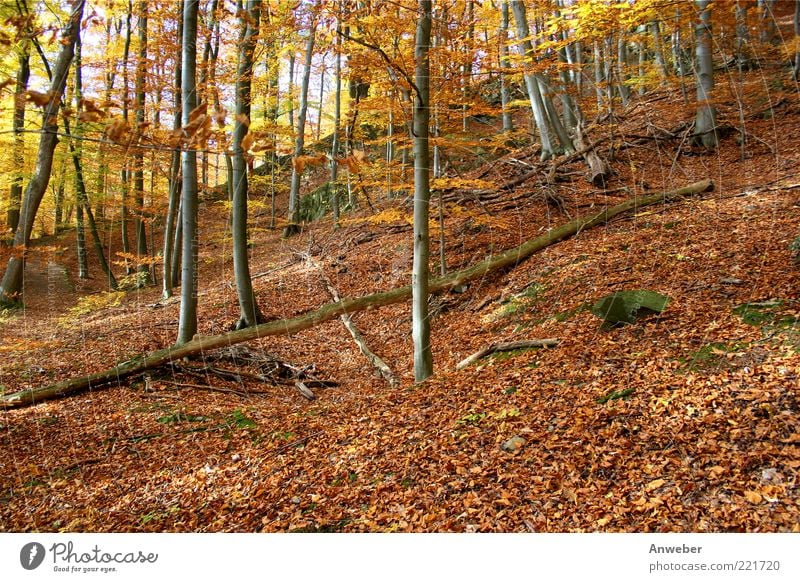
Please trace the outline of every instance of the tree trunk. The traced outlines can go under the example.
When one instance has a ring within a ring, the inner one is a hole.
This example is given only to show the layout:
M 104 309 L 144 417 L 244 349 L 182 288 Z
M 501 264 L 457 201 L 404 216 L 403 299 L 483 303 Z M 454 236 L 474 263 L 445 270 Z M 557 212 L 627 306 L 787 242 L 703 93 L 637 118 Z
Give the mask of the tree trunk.
M 179 150 L 175 149 L 172 153 L 169 178 L 169 193 L 168 206 L 165 223 L 163 246 L 162 297 L 166 299 L 172 296 L 175 280 L 173 276 L 173 254 L 175 226 L 181 192 L 180 172 L 181 166 L 181 155 Z M 173 97 L 174 109 L 173 130 L 177 131 L 181 126 L 182 109 L 181 104 L 181 43 L 177 47 L 175 62 L 175 71 Z M 183 0 L 181 0 L 178 10 L 178 23 L 177 38 L 183 39 Z
M 762 24 L 760 38 L 761 42 L 766 43 L 774 43 L 776 39 L 777 29 L 774 12 L 775 0 L 759 0 L 758 3 L 761 10 L 761 16 Z
M 547 117 L 536 74 L 532 72 L 525 72 L 524 78 L 536 125 L 539 131 L 542 148 L 541 160 L 547 160 L 554 155 L 554 151 L 547 122 Z M 518 50 L 525 61 L 533 61 L 533 47 L 531 41 L 525 6 L 522 0 L 511 0 L 510 5 L 516 22 L 518 43 Z
M 794 61 L 794 78 L 796 81 L 800 81 L 800 0 L 796 0 L 795 4 L 794 21 L 795 45 L 796 46 Z
M 34 174 L 27 186 L 23 198 L 19 224 L 14 237 L 13 245 L 19 251 L 10 258 L 0 285 L 0 303 L 12 303 L 18 300 L 22 290 L 22 285 L 24 262 L 24 253 L 29 244 L 37 212 L 47 188 L 51 175 L 54 151 L 58 142 L 57 133 L 57 116 L 59 103 L 63 95 L 74 53 L 75 42 L 80 32 L 80 26 L 85 0 L 74 0 L 70 10 L 70 15 L 62 34 L 62 43 L 54 70 L 49 92 L 54 98 L 44 106 L 42 129 Z
M 139 46 L 135 82 L 135 98 L 137 134 L 145 123 L 145 86 L 147 63 L 147 44 L 148 0 L 141 0 L 139 6 L 138 35 Z M 134 177 L 133 184 L 134 190 L 135 218 L 134 223 L 136 235 L 136 254 L 139 261 L 148 258 L 148 253 L 145 222 L 143 218 L 144 206 L 144 151 L 137 147 L 134 151 Z M 143 285 L 149 284 L 151 280 L 148 262 L 141 262 L 137 267 L 137 271 L 143 279 L 139 282 Z
M 347 298 L 324 306 L 316 310 L 288 319 L 272 321 L 250 328 L 197 339 L 182 345 L 177 345 L 125 361 L 108 370 L 67 380 L 45 387 L 20 391 L 0 396 L 0 407 L 21 407 L 117 383 L 126 378 L 189 356 L 269 336 L 290 335 L 331 320 L 343 314 L 350 314 L 406 301 L 412 296 L 412 286 L 404 287 L 357 298 Z M 604 224 L 616 216 L 654 204 L 670 202 L 714 189 L 712 180 L 704 180 L 673 191 L 634 198 L 590 216 L 576 219 L 553 229 L 542 235 L 468 268 L 431 281 L 429 289 L 431 293 L 443 292 L 501 270 L 515 267 L 534 254 L 549 246 L 596 226 Z
M 177 345 L 190 342 L 197 331 L 198 254 L 197 223 L 198 206 L 197 151 L 188 145 L 182 153 L 182 193 L 181 197 L 182 215 L 182 246 L 181 301 Z M 184 27 L 182 41 L 183 52 L 182 61 L 182 119 L 184 127 L 190 124 L 190 115 L 197 106 L 196 75 L 197 33 L 199 0 L 184 0 Z
M 85 238 L 84 208 L 87 195 L 83 176 L 80 152 L 75 146 L 71 137 L 68 142 L 68 148 L 70 152 L 75 170 L 74 182 L 75 188 L 76 230 L 76 251 L 78 262 L 78 278 L 84 280 L 89 278 L 88 262 Z M 83 97 L 82 86 L 82 46 L 80 36 L 77 37 L 75 47 L 74 62 L 75 66 L 74 87 L 75 98 L 74 102 L 76 111 L 80 110 Z M 81 134 L 81 123 L 79 119 L 76 123 L 76 135 L 80 140 Z M 65 133 L 70 136 L 69 121 L 64 118 Z
M 263 320 L 254 295 L 248 257 L 248 232 L 247 228 L 248 206 L 248 185 L 247 166 L 242 142 L 248 130 L 248 126 L 242 120 L 249 119 L 251 110 L 251 87 L 253 68 L 253 58 L 260 21 L 261 0 L 247 0 L 245 13 L 241 19 L 242 35 L 239 45 L 238 65 L 236 89 L 236 119 L 233 136 L 232 156 L 233 170 L 232 182 L 233 186 L 232 207 L 233 266 L 240 311 L 240 317 L 236 325 L 236 330 L 256 325 Z
M 305 67 L 301 84 L 300 107 L 298 114 L 296 139 L 293 160 L 297 160 L 302 153 L 304 146 L 304 137 L 308 106 L 308 92 L 317 22 L 315 16 L 312 21 L 306 42 L 304 63 Z M 285 237 L 299 233 L 300 182 L 302 172 L 293 162 L 289 198 L 289 206 L 288 217 L 289 221 L 284 232 Z
M 509 15 L 509 9 L 508 0 L 503 0 L 501 8 L 501 20 L 498 38 L 499 45 L 500 77 L 500 91 L 503 131 L 508 132 L 513 131 L 513 120 L 512 113 L 509 108 L 511 97 L 509 86 L 508 71 L 511 67 L 509 60 L 508 39 Z
M 655 59 L 658 74 L 663 84 L 666 83 L 667 75 L 665 59 L 663 53 L 663 46 L 659 21 L 653 21 L 649 26 L 653 38 Z
M 121 211 L 120 223 L 123 253 L 130 256 L 130 246 L 128 232 L 128 203 L 130 192 L 130 173 L 128 169 L 127 150 L 122 161 L 123 167 L 121 171 Z M 132 35 L 132 1 L 129 1 L 126 17 L 126 34 L 123 49 L 122 65 L 123 75 L 122 111 L 124 120 L 127 124 L 129 117 L 129 80 L 128 65 Z M 126 275 L 132 275 L 133 269 L 125 257 Z
M 697 110 L 693 141 L 708 148 L 714 148 L 719 144 L 716 129 L 716 111 L 711 101 L 714 84 L 711 46 L 712 42 L 710 0 L 696 0 L 699 14 L 698 22 L 696 26 L 697 92 Z
M 13 123 L 14 143 L 13 158 L 15 171 L 10 190 L 9 202 L 7 212 L 7 225 L 13 234 L 16 230 L 19 222 L 22 193 L 24 161 L 24 137 L 23 133 L 25 118 L 25 94 L 30 76 L 29 51 L 29 43 L 23 41 L 18 58 L 18 68 L 15 85 Z
M 341 92 L 342 87 L 341 76 L 342 42 L 341 30 L 342 4 L 341 0 L 338 6 L 337 23 L 336 50 L 334 70 L 335 82 L 334 113 L 334 126 L 331 144 L 330 182 L 333 189 L 331 200 L 334 230 L 339 227 L 340 209 L 338 173 L 339 139 L 341 119 Z M 391 173 L 391 138 L 391 111 L 387 149 L 387 172 Z
M 415 56 L 416 66 L 415 79 L 417 91 L 413 113 L 414 143 L 414 205 L 412 287 L 412 332 L 414 359 L 414 374 L 416 382 L 422 382 L 433 373 L 433 366 L 430 339 L 430 320 L 428 316 L 429 281 L 429 223 L 430 177 L 429 123 L 430 113 L 430 73 L 429 50 L 432 22 L 431 16 L 432 8 L 432 0 L 419 0 L 419 10 L 415 44 Z

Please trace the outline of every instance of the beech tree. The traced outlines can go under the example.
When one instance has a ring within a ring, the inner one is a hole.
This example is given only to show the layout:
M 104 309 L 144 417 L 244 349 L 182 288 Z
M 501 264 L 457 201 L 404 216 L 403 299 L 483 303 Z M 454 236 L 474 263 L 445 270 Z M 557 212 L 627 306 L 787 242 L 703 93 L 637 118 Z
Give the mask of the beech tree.
M 35 171 L 25 190 L 18 226 L 14 237 L 13 244 L 17 251 L 9 259 L 0 286 L 0 303 L 11 303 L 18 300 L 22 289 L 23 272 L 26 250 L 29 245 L 36 216 L 50 179 L 52 168 L 54 151 L 58 142 L 58 123 L 57 118 L 59 105 L 62 99 L 74 54 L 75 43 L 79 35 L 85 0 L 73 0 L 66 23 L 61 34 L 61 47 L 53 72 L 47 99 L 42 103 L 43 111 L 42 131 L 40 137 Z
M 428 311 L 429 283 L 429 233 L 430 169 L 429 129 L 430 115 L 430 72 L 429 49 L 431 38 L 432 18 L 432 0 L 419 0 L 419 10 L 414 50 L 416 66 L 415 76 L 416 90 L 413 113 L 414 145 L 414 206 L 412 288 L 412 335 L 414 351 L 414 374 L 416 382 L 422 382 L 433 373 L 433 366 L 430 339 L 430 323 Z
M 303 169 L 302 165 L 298 163 L 298 159 L 302 154 L 305 142 L 305 130 L 308 107 L 308 93 L 315 39 L 316 29 L 318 23 L 317 8 L 313 7 L 309 23 L 304 56 L 304 70 L 301 85 L 299 110 L 297 116 L 297 123 L 289 197 L 288 223 L 284 232 L 287 237 L 299 232 L 300 181 Z
M 253 290 L 248 257 L 248 232 L 247 228 L 248 206 L 248 187 L 247 166 L 243 143 L 249 128 L 251 105 L 251 88 L 253 68 L 253 56 L 260 22 L 261 0 L 248 0 L 245 9 L 240 14 L 242 33 L 239 46 L 238 65 L 238 73 L 236 85 L 236 115 L 232 151 L 233 174 L 232 219 L 233 249 L 233 265 L 240 311 L 240 317 L 235 329 L 240 329 L 260 323 L 263 318 L 259 311 Z
M 708 148 L 714 148 L 717 144 L 716 121 L 716 110 L 711 100 L 714 84 L 711 46 L 712 42 L 710 0 L 696 0 L 699 15 L 696 28 L 697 110 L 694 133 L 695 141 Z
M 197 225 L 198 203 L 197 152 L 190 143 L 185 145 L 182 154 L 182 192 L 181 196 L 182 236 L 181 302 L 177 342 L 178 345 L 191 341 L 197 331 L 198 241 Z M 184 129 L 197 119 L 192 115 L 197 116 L 196 69 L 197 37 L 199 0 L 184 0 L 182 51 L 182 80 L 181 84 L 182 106 L 182 120 Z

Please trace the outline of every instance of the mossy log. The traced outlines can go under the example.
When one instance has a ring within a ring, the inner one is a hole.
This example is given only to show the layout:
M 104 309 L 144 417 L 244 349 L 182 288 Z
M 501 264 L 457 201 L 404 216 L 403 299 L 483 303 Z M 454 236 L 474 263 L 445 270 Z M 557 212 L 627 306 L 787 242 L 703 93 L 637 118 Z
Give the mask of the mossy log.
M 253 327 L 213 336 L 203 337 L 122 362 L 107 370 L 62 381 L 52 385 L 20 391 L 0 396 L 0 405 L 9 408 L 21 407 L 86 391 L 119 384 L 125 379 L 180 359 L 205 352 L 264 337 L 279 335 L 290 335 L 328 321 L 342 315 L 382 307 L 411 299 L 411 285 L 356 298 L 347 298 L 327 304 L 316 310 L 287 319 L 272 321 Z M 675 190 L 636 197 L 592 215 L 570 221 L 520 245 L 462 270 L 431 280 L 429 287 L 431 293 L 440 293 L 501 270 L 514 267 L 542 249 L 575 235 L 582 231 L 605 223 L 616 216 L 650 205 L 669 202 L 711 190 L 714 186 L 712 180 L 704 180 Z

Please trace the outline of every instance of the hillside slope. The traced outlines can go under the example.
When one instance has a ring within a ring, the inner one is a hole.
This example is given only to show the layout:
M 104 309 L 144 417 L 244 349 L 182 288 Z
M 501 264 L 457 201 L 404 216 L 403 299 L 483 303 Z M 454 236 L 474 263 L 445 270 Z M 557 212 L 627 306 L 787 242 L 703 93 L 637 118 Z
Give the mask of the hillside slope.
M 740 149 L 741 132 L 731 128 L 717 153 L 689 147 L 678 96 L 654 95 L 593 129 L 617 173 L 606 191 L 585 183 L 580 163 L 565 166 L 557 185 L 543 185 L 545 172 L 538 173 L 512 191 L 478 200 L 468 192 L 456 192 L 448 201 L 445 232 L 448 269 L 465 267 L 566 221 L 635 195 L 712 177 L 717 189 L 701 199 L 654 207 L 549 248 L 516 268 L 432 301 L 435 376 L 423 385 L 412 384 L 409 306 L 400 304 L 353 316 L 370 347 L 390 365 L 402 382 L 394 388 L 374 373 L 339 320 L 288 337 L 268 338 L 221 359 L 184 363 L 194 371 L 164 370 L 106 390 L 0 414 L 0 521 L 9 531 L 797 531 L 800 509 L 796 482 L 800 465 L 800 345 L 798 272 L 789 244 L 800 232 L 800 107 L 791 91 L 771 102 L 746 104 L 745 150 Z M 71 312 L 79 297 L 47 264 L 69 264 L 71 250 L 58 255 L 42 253 L 38 298 L 29 301 L 26 313 L 4 319 L 0 383 L 7 392 L 103 369 L 114 362 L 171 344 L 177 324 L 177 301 L 160 302 L 156 288 L 115 296 L 96 293 Z M 356 296 L 408 283 L 412 238 L 404 212 L 359 212 L 335 232 L 327 219 L 309 226 L 301 236 L 284 241 L 259 218 L 253 220 L 255 290 L 266 318 L 277 320 L 312 309 L 330 300 L 319 270 L 298 255 L 311 254 L 343 296 Z M 222 205 L 208 202 L 202 211 L 201 334 L 224 332 L 238 314 Z M 652 289 L 672 298 L 665 313 L 606 331 L 586 306 L 603 296 L 622 289 Z M 290 384 L 266 385 L 249 376 L 231 380 L 200 366 L 264 373 L 246 359 L 264 353 L 338 385 L 312 388 L 317 398 L 309 403 Z M 456 362 L 497 340 L 560 338 L 556 348 L 499 354 L 455 372 Z M 514 151 L 471 174 L 502 183 L 536 166 L 535 150 Z M 722 122 L 737 128 L 738 103 L 732 98 L 720 105 Z

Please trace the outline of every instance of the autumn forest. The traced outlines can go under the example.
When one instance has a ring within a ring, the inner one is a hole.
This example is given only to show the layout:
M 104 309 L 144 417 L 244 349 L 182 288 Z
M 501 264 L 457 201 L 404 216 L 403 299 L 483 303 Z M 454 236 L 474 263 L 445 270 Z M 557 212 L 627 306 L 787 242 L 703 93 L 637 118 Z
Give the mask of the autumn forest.
M 800 407 L 800 0 L 1 0 L 0 10 L 0 214 L 0 524 L 4 532 L 800 532 Z

